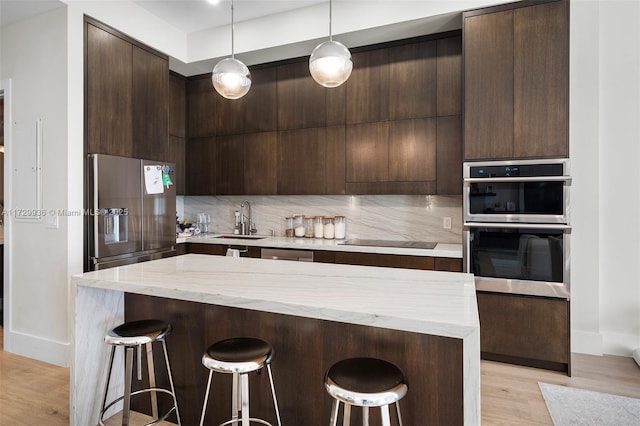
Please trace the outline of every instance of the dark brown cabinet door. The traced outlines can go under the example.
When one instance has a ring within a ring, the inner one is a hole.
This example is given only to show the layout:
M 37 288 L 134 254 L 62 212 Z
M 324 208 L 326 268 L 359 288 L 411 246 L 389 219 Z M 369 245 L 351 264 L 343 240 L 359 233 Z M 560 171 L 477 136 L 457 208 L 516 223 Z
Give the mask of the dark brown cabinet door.
M 569 315 L 569 302 L 565 300 L 492 293 L 478 293 L 477 298 L 481 329 L 481 354 L 483 359 L 490 359 L 532 366 L 568 371 L 570 366 Z
M 215 123 L 215 135 L 231 135 L 242 134 L 244 127 L 244 106 L 246 102 L 245 98 L 235 99 L 229 99 L 225 98 L 218 93 L 214 91 L 212 95 L 215 103 L 215 115 L 213 119 Z
M 348 124 L 378 122 L 389 120 L 389 48 L 384 48 L 354 53 L 352 56 L 354 67 L 352 74 L 346 83 L 347 89 L 346 119 Z
M 461 37 L 448 37 L 437 40 L 437 116 L 462 115 L 462 42 Z
M 277 66 L 278 130 L 284 130 L 306 128 L 326 127 L 326 89 L 315 82 L 309 73 L 308 62 L 304 61 Z
M 265 132 L 244 135 L 245 163 L 244 194 L 261 195 L 275 195 L 277 192 L 277 132 Z
M 325 194 L 326 144 L 326 127 L 318 128 L 283 131 L 278 133 L 278 149 L 279 153 L 278 166 L 278 184 L 277 193 L 284 195 Z
M 134 153 L 132 114 L 132 45 L 126 41 L 102 29 L 85 22 L 87 39 L 86 66 L 87 152 L 133 157 Z
M 468 160 L 480 159 L 565 157 L 569 154 L 568 131 L 569 47 L 569 1 L 559 1 L 532 3 L 523 7 L 519 2 L 514 4 L 514 9 L 497 11 L 492 9 L 469 12 L 464 16 L 464 55 L 465 59 L 464 84 L 465 96 L 464 157 Z
M 154 160 L 169 161 L 168 130 L 169 108 L 169 69 L 167 60 L 137 46 L 133 46 L 132 79 L 133 140 L 136 147 L 136 157 Z
M 568 157 L 569 145 L 568 131 L 569 59 L 569 1 L 558 1 L 514 10 L 514 88 L 515 92 L 514 117 L 514 157 Z
M 388 152 L 389 160 L 388 169 L 389 167 L 388 177 L 390 181 L 436 181 L 436 118 L 431 118 L 394 121 L 389 123 L 389 148 Z
M 215 136 L 217 123 L 216 118 L 216 96 L 220 96 L 215 91 L 212 84 L 210 76 L 206 77 L 189 80 L 187 85 L 188 133 L 189 138 L 208 137 Z
M 186 191 L 187 195 L 211 195 L 215 194 L 216 184 L 215 186 L 216 166 L 215 138 L 192 138 L 188 140 L 186 151 Z
M 216 172 L 216 195 L 235 195 L 244 194 L 244 139 L 243 135 L 233 135 L 231 136 L 221 136 L 216 138 L 216 159 L 217 163 Z
M 260 68 L 251 68 L 252 85 L 250 90 L 243 99 L 244 117 L 244 132 L 249 133 L 271 131 L 277 130 L 277 107 L 276 84 L 277 75 L 276 71 L 276 67 L 264 67 Z
M 464 18 L 464 101 L 465 105 L 464 124 L 464 152 L 466 160 L 500 158 L 509 158 L 513 156 L 513 55 L 514 51 L 513 32 L 513 10 L 498 12 L 468 17 Z
M 346 172 L 346 153 L 345 126 L 333 126 L 327 127 L 326 148 L 325 176 L 326 194 L 345 194 Z
M 389 48 L 388 52 L 389 64 L 389 119 L 394 120 L 399 120 L 411 118 L 432 117 L 436 116 L 436 41 L 431 41 L 407 44 Z
M 186 78 L 172 72 L 169 77 L 169 133 L 170 135 L 182 138 L 186 138 L 186 118 L 187 114 L 186 93 Z
M 346 130 L 346 156 L 347 182 L 380 182 L 389 180 L 389 122 L 378 122 L 371 123 L 347 125 Z
M 449 194 L 453 195 L 462 193 L 462 120 L 460 115 L 451 115 L 453 116 L 437 117 L 437 158 L 436 162 L 437 166 L 437 194 Z
M 185 157 L 186 147 L 186 140 L 187 139 L 175 136 L 169 136 L 168 158 L 170 162 L 175 162 L 175 175 L 174 184 L 176 187 L 176 195 L 184 195 L 186 190 L 186 177 L 185 173 L 186 169 L 186 161 Z

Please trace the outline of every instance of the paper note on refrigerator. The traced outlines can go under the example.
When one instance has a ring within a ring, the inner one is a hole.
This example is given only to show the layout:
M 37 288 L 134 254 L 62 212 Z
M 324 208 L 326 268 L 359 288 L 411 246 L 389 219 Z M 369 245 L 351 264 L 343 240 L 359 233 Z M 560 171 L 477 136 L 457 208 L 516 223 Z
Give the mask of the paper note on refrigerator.
M 145 165 L 144 170 L 145 186 L 148 194 L 158 194 L 163 193 L 164 189 L 163 184 L 162 173 L 162 169 L 160 165 Z

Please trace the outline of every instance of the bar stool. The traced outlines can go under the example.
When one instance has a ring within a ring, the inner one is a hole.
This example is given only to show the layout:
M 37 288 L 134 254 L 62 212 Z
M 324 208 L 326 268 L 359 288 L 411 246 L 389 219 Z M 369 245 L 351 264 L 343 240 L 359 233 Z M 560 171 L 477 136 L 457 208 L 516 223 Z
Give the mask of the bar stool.
M 271 426 L 271 423 L 262 419 L 249 417 L 249 390 L 248 373 L 259 370 L 266 366 L 269 378 L 271 390 L 278 426 L 282 426 L 280 417 L 272 374 L 270 366 L 274 355 L 274 350 L 271 344 L 261 339 L 249 337 L 238 337 L 219 341 L 209 346 L 202 358 L 203 365 L 210 370 L 204 401 L 200 424 L 203 425 L 212 381 L 213 372 L 232 374 L 232 409 L 231 418 L 219 426 L 237 423 L 243 426 L 249 426 L 251 421 Z
M 155 420 L 148 424 L 154 424 L 166 419 L 175 410 L 178 425 L 181 424 L 170 365 L 165 340 L 172 330 L 172 325 L 160 320 L 150 319 L 124 323 L 108 331 L 104 339 L 107 344 L 111 346 L 107 379 L 105 384 L 103 400 L 99 418 L 99 425 L 104 426 L 104 414 L 116 403 L 123 400 L 122 426 L 129 425 L 131 397 L 145 393 L 151 393 L 152 414 Z M 124 394 L 107 404 L 107 398 L 113 365 L 116 347 L 123 347 L 125 352 L 125 373 Z M 162 345 L 171 390 L 156 387 L 152 343 L 159 341 Z M 137 379 L 142 380 L 142 366 L 141 361 L 143 344 L 146 348 L 149 383 L 150 387 L 131 392 L 134 348 L 137 350 Z M 171 408 L 160 417 L 158 411 L 157 393 L 167 394 L 171 396 L 173 403 Z
M 343 426 L 350 425 L 351 406 L 358 406 L 363 408 L 363 426 L 369 426 L 369 407 L 381 407 L 382 426 L 391 426 L 389 405 L 395 403 L 399 425 L 402 426 L 402 422 L 399 404 L 399 400 L 405 396 L 408 390 L 407 381 L 403 373 L 396 365 L 384 360 L 373 358 L 350 358 L 338 362 L 329 368 L 325 376 L 325 389 L 335 400 L 332 408 L 330 426 L 337 426 L 340 402 L 344 403 Z

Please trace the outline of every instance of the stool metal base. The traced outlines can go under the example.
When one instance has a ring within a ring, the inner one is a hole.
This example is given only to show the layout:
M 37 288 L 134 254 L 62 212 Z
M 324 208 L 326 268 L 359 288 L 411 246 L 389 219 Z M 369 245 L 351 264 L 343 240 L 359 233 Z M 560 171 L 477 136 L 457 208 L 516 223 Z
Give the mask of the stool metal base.
M 266 367 L 268 374 L 277 421 L 277 425 L 281 426 L 281 422 L 270 363 L 273 355 L 273 349 L 270 344 L 260 339 L 248 338 L 235 338 L 219 342 L 211 346 L 203 357 L 202 361 L 204 366 L 209 369 L 209 374 L 200 422 L 200 426 L 203 426 L 211 388 L 213 372 L 232 374 L 232 399 L 231 418 L 218 426 L 223 426 L 237 424 L 243 426 L 248 426 L 252 423 L 257 423 L 269 426 L 274 426 L 265 420 L 249 416 L 249 387 L 248 374 Z M 248 348 L 263 352 L 254 353 L 242 359 L 232 359 L 228 357 L 234 352 L 234 345 L 240 348 L 240 353 Z M 210 352 L 214 348 L 219 349 L 219 355 L 212 356 Z M 224 345 L 231 344 L 231 348 Z
M 111 346 L 108 371 L 104 389 L 104 395 L 98 421 L 99 426 L 105 426 L 104 417 L 108 410 L 119 402 L 123 400 L 122 426 L 129 426 L 131 397 L 147 393 L 151 394 L 152 415 L 154 420 L 144 426 L 151 426 L 166 420 L 174 411 L 179 425 L 181 425 L 174 385 L 164 335 L 162 335 L 144 343 L 136 344 L 141 342 L 108 342 Z M 125 373 L 124 394 L 107 404 L 107 399 L 116 346 L 123 346 L 125 353 Z M 161 343 L 171 389 L 165 389 L 156 387 L 152 345 L 154 341 Z M 149 380 L 149 388 L 142 389 L 131 392 L 133 369 L 133 358 L 134 348 L 137 352 L 137 379 L 141 381 L 142 377 L 141 357 L 143 344 L 146 348 L 147 361 Z M 159 415 L 158 410 L 157 393 L 171 395 L 173 402 L 172 406 L 165 414 Z

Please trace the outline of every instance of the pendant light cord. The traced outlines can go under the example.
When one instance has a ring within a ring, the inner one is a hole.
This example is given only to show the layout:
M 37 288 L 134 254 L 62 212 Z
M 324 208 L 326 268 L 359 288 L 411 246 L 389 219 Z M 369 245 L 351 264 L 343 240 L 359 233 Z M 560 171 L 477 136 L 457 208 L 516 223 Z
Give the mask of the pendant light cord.
M 233 60 L 234 58 L 234 2 L 235 1 L 231 0 L 231 22 L 232 20 L 231 27 L 231 32 L 232 30 L 231 39 L 231 51 L 232 49 L 231 56 Z
M 332 41 L 332 0 L 329 0 L 329 40 Z

